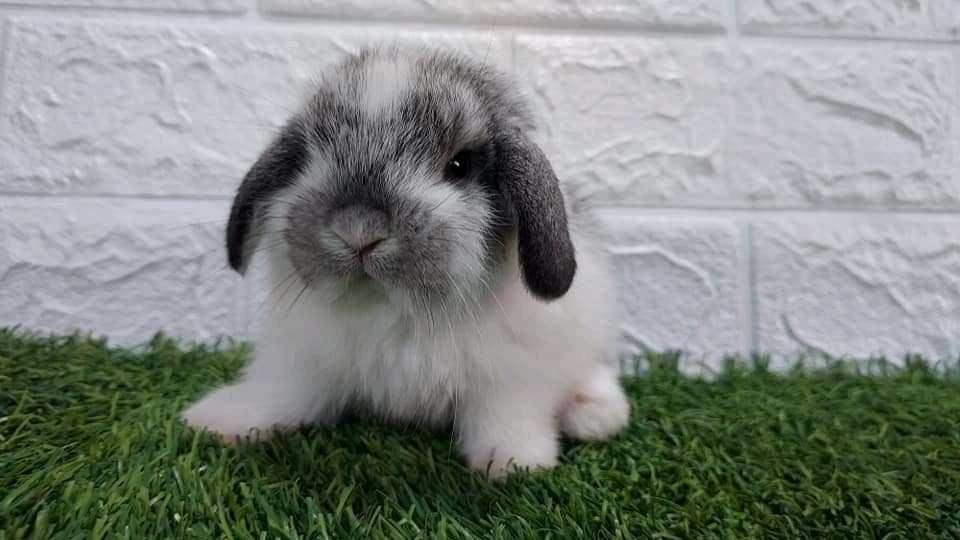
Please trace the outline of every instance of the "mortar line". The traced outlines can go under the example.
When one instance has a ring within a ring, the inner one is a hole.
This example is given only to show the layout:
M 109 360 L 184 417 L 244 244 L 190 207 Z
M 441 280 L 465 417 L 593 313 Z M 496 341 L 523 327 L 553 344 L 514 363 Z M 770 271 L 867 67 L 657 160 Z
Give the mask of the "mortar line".
M 192 12 L 173 9 L 100 8 L 84 6 L 35 6 L 7 4 L 0 6 L 0 15 L 27 16 L 34 18 L 74 22 L 77 15 L 89 20 L 136 23 L 170 23 L 172 17 L 187 25 L 217 22 L 217 28 L 256 29 L 329 28 L 339 26 L 359 28 L 388 28 L 411 31 L 474 31 L 489 27 L 489 17 L 476 21 L 465 21 L 452 17 L 433 19 L 411 16 L 391 20 L 353 16 L 338 16 L 301 15 L 265 12 L 257 8 L 254 12 Z M 537 23 L 520 19 L 507 22 L 497 22 L 498 29 L 509 32 L 548 35 L 568 35 L 573 36 L 668 39 L 702 41 L 712 41 L 727 37 L 732 27 L 725 21 L 719 26 L 708 24 L 700 27 L 675 24 L 621 23 L 614 21 L 554 21 Z M 778 34 L 768 30 L 757 30 L 742 32 L 737 24 L 735 28 L 738 39 L 801 46 L 851 46 L 860 43 L 884 43 L 937 50 L 952 50 L 957 41 L 949 38 L 932 38 L 901 36 L 835 35 L 792 33 Z M 62 13 L 70 13 L 74 18 L 67 18 Z M 737 16 L 735 8 L 729 16 Z M 56 8 L 55 15 L 50 9 Z
M 740 247 L 737 251 L 737 279 L 740 289 L 737 304 L 738 324 L 741 333 L 740 340 L 743 355 L 748 358 L 755 348 L 754 327 L 754 310 L 752 305 L 753 293 L 755 285 L 751 271 L 752 248 L 749 237 L 750 221 L 742 218 L 737 224 Z M 733 151 L 730 134 L 731 129 L 736 119 L 736 98 L 739 89 L 736 78 L 729 75 L 736 71 L 732 65 L 728 65 L 725 94 L 725 118 L 727 123 L 722 143 L 724 164 L 720 180 L 730 186 L 730 163 L 732 163 Z M 724 24 L 727 31 L 727 63 L 734 63 L 740 52 L 740 34 L 737 5 L 738 0 L 727 0 L 724 18 Z
M 4 115 L 5 110 L 6 82 L 6 75 L 7 67 L 10 63 L 9 58 L 11 54 L 12 40 L 12 23 L 7 19 L 0 19 L 0 118 Z
M 736 42 L 740 36 L 738 9 L 738 0 L 727 0 L 727 8 L 724 19 L 725 27 L 729 38 L 731 38 L 731 41 Z
M 780 215 L 795 217 L 799 215 L 814 216 L 884 217 L 928 217 L 932 218 L 949 217 L 960 219 L 960 207 L 939 208 L 881 207 L 869 205 L 853 207 L 829 206 L 791 206 L 769 207 L 673 205 L 633 205 L 615 206 L 593 203 L 599 213 L 614 217 L 628 216 L 640 212 L 648 216 L 683 215 L 693 217 L 724 217 L 735 218 L 752 216 L 765 217 Z
M 609 217 L 640 217 L 649 218 L 678 217 L 710 219 L 748 219 L 777 216 L 792 218 L 800 217 L 814 219 L 833 216 L 843 218 L 873 218 L 882 219 L 901 218 L 960 219 L 960 206 L 953 208 L 886 208 L 865 206 L 855 207 L 824 206 L 818 207 L 790 206 L 761 208 L 741 206 L 706 206 L 669 204 L 661 205 L 606 205 L 598 202 L 593 205 L 601 215 Z M 172 193 L 167 194 L 94 192 L 84 193 L 66 193 L 36 192 L 0 189 L 0 196 L 27 199 L 123 199 L 153 201 L 196 201 L 231 202 L 233 193 L 209 194 Z
M 951 173 L 954 184 L 960 186 L 960 41 L 958 41 L 954 47 L 953 58 L 953 80 L 955 88 L 954 118 L 952 130 L 951 164 L 950 162 Z
M 242 18 L 243 20 L 254 21 L 258 21 L 262 20 L 260 8 L 261 0 L 246 0 L 244 4 L 246 10 Z
M 228 202 L 232 200 L 232 195 L 183 194 L 117 193 L 103 192 L 81 193 L 56 193 L 34 192 L 0 189 L 0 196 L 9 198 L 67 200 L 76 199 L 85 200 L 122 199 L 152 201 L 197 201 Z
M 754 228 L 753 223 L 744 223 L 743 238 L 746 256 L 745 265 L 746 274 L 745 278 L 750 286 L 745 292 L 745 305 L 748 315 L 747 357 L 758 352 L 758 292 L 757 269 L 757 256 L 754 239 Z
M 765 40 L 781 42 L 807 42 L 826 41 L 831 42 L 870 43 L 874 44 L 883 43 L 910 45 L 949 47 L 958 42 L 954 39 L 947 37 L 929 37 L 898 35 L 868 35 L 846 34 L 827 34 L 805 33 L 796 31 L 786 30 L 782 33 L 769 29 L 747 29 L 740 34 L 743 38 L 759 40 Z
M 703 26 L 663 25 L 609 21 L 552 21 L 537 23 L 520 19 L 507 21 L 497 18 L 484 17 L 474 21 L 464 21 L 455 17 L 429 18 L 410 16 L 389 19 L 373 17 L 302 14 L 286 14 L 255 9 L 256 16 L 250 16 L 250 12 L 184 11 L 173 9 L 148 9 L 77 6 L 36 6 L 0 4 L 0 15 L 16 16 L 72 22 L 78 19 L 113 22 L 170 24 L 173 18 L 179 23 L 190 25 L 216 22 L 219 28 L 258 29 L 328 28 L 339 26 L 358 28 L 393 28 L 401 30 L 474 31 L 487 30 L 494 21 L 498 29 L 510 31 L 557 33 L 565 35 L 584 34 L 593 36 L 650 37 L 674 37 L 682 39 L 718 38 L 723 36 L 723 27 L 707 25 Z M 69 13 L 73 18 L 67 18 L 63 13 Z
M 223 19 L 243 19 L 245 14 L 241 11 L 215 10 L 186 10 L 173 7 L 143 8 L 115 6 L 98 7 L 94 6 L 43 4 L 38 5 L 22 3 L 0 5 L 0 15 L 56 19 L 67 21 L 77 20 L 70 17 L 79 15 L 85 18 L 100 20 L 127 20 L 133 22 L 147 20 L 161 22 L 170 22 L 171 18 L 188 21 L 197 19 L 215 21 L 219 22 Z

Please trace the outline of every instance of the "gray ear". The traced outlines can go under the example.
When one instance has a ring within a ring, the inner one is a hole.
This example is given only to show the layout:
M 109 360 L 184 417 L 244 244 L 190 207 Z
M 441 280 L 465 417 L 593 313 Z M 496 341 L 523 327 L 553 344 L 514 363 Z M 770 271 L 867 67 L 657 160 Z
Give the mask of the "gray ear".
M 534 295 L 544 300 L 552 300 L 563 296 L 571 286 L 576 270 L 575 252 L 569 234 L 563 196 L 556 176 L 549 162 L 541 149 L 520 131 L 516 130 L 502 135 L 497 142 L 497 178 L 506 201 L 513 209 L 517 220 L 519 256 L 522 276 L 527 287 Z
M 236 271 L 243 274 L 249 262 L 250 257 L 259 241 L 262 216 L 259 211 L 277 191 L 292 184 L 297 175 L 301 173 L 307 162 L 307 150 L 303 134 L 297 121 L 292 119 L 275 138 L 251 168 L 244 178 L 235 196 L 226 230 L 226 245 L 229 265 Z

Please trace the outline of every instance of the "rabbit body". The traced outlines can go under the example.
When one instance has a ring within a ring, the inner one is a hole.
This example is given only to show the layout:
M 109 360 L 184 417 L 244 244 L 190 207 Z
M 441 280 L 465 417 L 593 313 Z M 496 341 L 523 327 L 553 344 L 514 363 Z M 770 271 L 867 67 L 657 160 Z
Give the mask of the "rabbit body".
M 499 478 L 514 468 L 547 468 L 557 464 L 559 433 L 580 439 L 603 439 L 618 433 L 628 421 L 629 407 L 610 360 L 616 335 L 614 289 L 600 235 L 586 205 L 554 175 L 548 161 L 530 137 L 535 127 L 519 93 L 502 74 L 455 54 L 391 49 L 366 49 L 333 69 L 255 164 L 238 191 L 226 233 L 230 264 L 242 273 L 255 253 L 267 262 L 265 317 L 257 337 L 253 359 L 238 382 L 215 390 L 183 412 L 187 423 L 216 432 L 229 442 L 248 435 L 256 438 L 314 423 L 334 423 L 348 407 L 362 407 L 391 421 L 452 427 L 469 466 Z

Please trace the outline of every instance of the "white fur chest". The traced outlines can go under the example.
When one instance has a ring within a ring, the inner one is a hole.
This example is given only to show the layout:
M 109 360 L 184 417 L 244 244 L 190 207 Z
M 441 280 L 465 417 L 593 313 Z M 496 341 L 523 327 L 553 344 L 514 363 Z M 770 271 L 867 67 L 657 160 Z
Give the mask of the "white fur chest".
M 351 353 L 341 365 L 344 387 L 352 389 L 354 400 L 375 413 L 396 420 L 433 424 L 442 424 L 450 419 L 455 401 L 467 378 L 467 361 L 457 344 L 446 338 L 435 336 L 418 336 L 399 320 L 393 327 L 385 328 L 383 334 L 366 336 L 354 342 Z M 459 347 L 469 347 L 465 342 Z
M 395 420 L 438 425 L 451 420 L 455 400 L 474 376 L 473 363 L 477 357 L 476 342 L 455 329 L 427 332 L 396 308 L 383 304 L 363 309 L 334 309 L 320 298 L 309 298 L 299 303 L 293 313 L 262 334 L 268 342 L 260 341 L 261 352 L 276 356 L 279 349 L 290 355 L 298 354 L 304 361 L 298 363 L 317 378 L 316 393 L 326 393 L 325 400 L 344 405 L 356 405 L 376 415 Z M 288 342 L 282 343 L 276 336 L 283 334 Z

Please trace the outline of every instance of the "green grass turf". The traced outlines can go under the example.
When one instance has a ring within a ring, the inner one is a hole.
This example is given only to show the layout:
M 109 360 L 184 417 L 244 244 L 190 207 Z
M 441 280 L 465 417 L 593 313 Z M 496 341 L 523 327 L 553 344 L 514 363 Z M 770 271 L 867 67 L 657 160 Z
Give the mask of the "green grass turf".
M 649 374 L 625 381 L 633 403 L 633 422 L 623 435 L 609 443 L 565 444 L 561 467 L 547 473 L 515 476 L 497 486 L 464 469 L 447 433 L 429 433 L 356 421 L 335 429 L 316 429 L 281 437 L 267 444 L 229 448 L 183 427 L 176 419 L 177 411 L 211 385 L 231 379 L 249 352 L 242 347 L 181 347 L 161 337 L 138 349 L 109 348 L 102 342 L 76 337 L 33 337 L 0 329 L 0 538 L 401 538 L 806 537 L 960 537 L 960 376 L 912 361 L 906 369 L 883 368 L 878 376 L 865 376 L 847 367 L 777 376 L 755 361 L 751 367 L 728 367 L 711 382 L 678 376 L 674 356 L 651 356 Z

